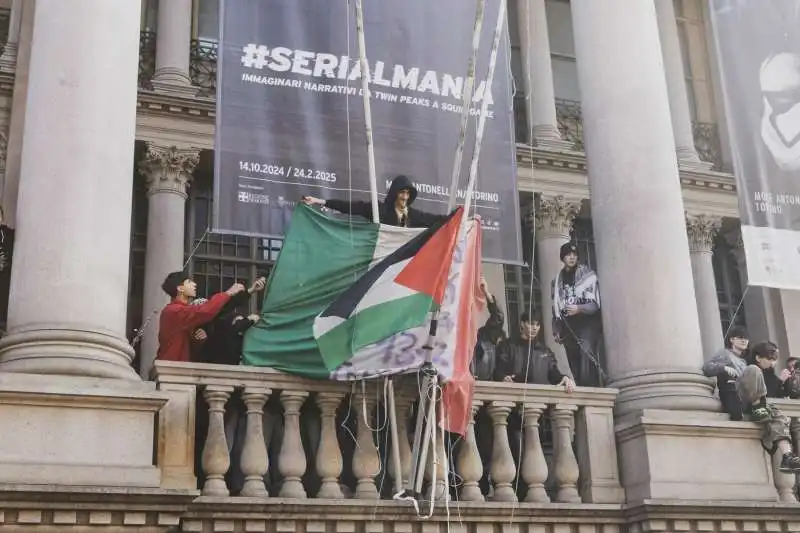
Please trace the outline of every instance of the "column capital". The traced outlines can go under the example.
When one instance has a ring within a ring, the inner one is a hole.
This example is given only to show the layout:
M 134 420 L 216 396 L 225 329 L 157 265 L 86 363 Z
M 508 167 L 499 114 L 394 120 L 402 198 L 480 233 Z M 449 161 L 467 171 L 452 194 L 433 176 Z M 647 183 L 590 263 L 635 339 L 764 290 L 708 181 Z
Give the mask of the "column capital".
M 199 162 L 200 150 L 196 148 L 180 149 L 175 146 L 166 147 L 147 142 L 147 149 L 139 165 L 139 172 L 146 180 L 148 191 L 148 196 L 159 193 L 174 193 L 186 198 L 188 186 L 192 177 L 192 173 Z
M 541 197 L 539 204 L 534 212 L 537 236 L 537 240 L 555 237 L 560 237 L 569 239 L 573 221 L 579 212 L 581 208 L 580 202 L 570 201 L 563 196 L 559 195 L 551 197 Z
M 721 217 L 701 214 L 697 215 L 686 213 L 686 224 L 689 241 L 690 253 L 712 253 L 713 247 L 713 241 L 721 226 Z

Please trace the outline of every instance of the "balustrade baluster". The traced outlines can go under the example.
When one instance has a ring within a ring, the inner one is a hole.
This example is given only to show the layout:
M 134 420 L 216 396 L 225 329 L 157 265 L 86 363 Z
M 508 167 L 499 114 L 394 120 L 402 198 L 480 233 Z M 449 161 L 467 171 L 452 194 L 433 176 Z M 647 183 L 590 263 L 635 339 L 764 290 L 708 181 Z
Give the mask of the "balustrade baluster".
M 225 406 L 234 389 L 230 386 L 218 386 L 210 385 L 205 387 L 203 394 L 208 405 L 209 417 L 208 432 L 202 454 L 202 467 L 206 478 L 202 492 L 205 496 L 229 496 L 229 491 L 225 481 L 225 475 L 230 467 L 230 458 L 225 434 L 224 421 Z
M 308 395 L 306 391 L 283 391 L 279 397 L 284 409 L 284 435 L 278 460 L 279 471 L 283 477 L 283 481 L 279 497 L 303 499 L 308 496 L 302 484 L 302 477 L 306 472 L 307 463 L 300 432 L 300 409 Z
M 449 500 L 448 483 L 447 476 L 449 469 L 449 459 L 447 450 L 440 427 L 437 420 L 435 432 L 435 436 L 429 447 L 426 461 L 425 480 L 429 483 L 428 491 L 429 497 L 433 497 L 436 501 Z M 434 467 L 436 475 L 436 481 L 434 485 L 430 484 L 433 478 Z M 434 451 L 435 450 L 436 462 L 434 465 Z
M 521 475 L 528 487 L 527 494 L 525 500 L 529 502 L 551 502 L 544 485 L 548 477 L 548 467 L 541 444 L 539 428 L 540 418 L 547 406 L 545 404 L 527 403 L 523 405 L 524 413 L 524 446 L 523 461 L 521 469 Z
M 467 428 L 466 439 L 459 452 L 456 465 L 458 474 L 461 478 L 463 483 L 460 494 L 461 501 L 484 501 L 484 497 L 479 486 L 479 482 L 483 475 L 483 467 L 476 439 L 475 430 L 475 418 L 479 410 L 483 405 L 483 401 L 476 401 L 472 403 L 471 417 Z
M 574 413 L 578 406 L 558 404 L 555 408 L 553 415 L 555 428 L 554 436 L 555 444 L 555 477 L 558 489 L 556 500 L 560 502 L 566 502 L 577 503 L 582 501 L 577 489 L 577 482 L 579 478 L 579 469 L 572 444 L 572 439 L 574 423 Z
M 321 479 L 321 486 L 317 498 L 340 499 L 344 497 L 339 481 L 343 465 L 342 455 L 338 443 L 336 425 L 336 411 L 345 393 L 327 392 L 317 394 L 316 400 L 321 416 L 321 426 L 320 443 L 317 451 L 316 462 L 316 470 Z
M 242 397 L 247 409 L 247 419 L 245 441 L 241 453 L 241 468 L 245 478 L 244 484 L 241 491 L 241 496 L 252 497 L 268 497 L 264 482 L 264 477 L 267 473 L 269 466 L 269 461 L 263 431 L 263 408 L 271 393 L 270 389 L 247 386 Z
M 377 499 L 379 495 L 375 483 L 375 478 L 379 473 L 381 465 L 379 453 L 373 438 L 371 426 L 376 405 L 376 399 L 367 393 L 358 393 L 356 397 L 356 407 L 358 414 L 357 436 L 356 449 L 353 456 L 353 473 L 357 479 L 357 487 L 355 493 L 357 499 Z
M 494 501 L 517 502 L 517 497 L 512 485 L 516 472 L 516 468 L 508 440 L 508 417 L 515 404 L 512 402 L 492 401 L 488 409 L 490 415 L 492 419 L 494 434 L 492 456 L 492 462 L 490 470 L 494 485 Z

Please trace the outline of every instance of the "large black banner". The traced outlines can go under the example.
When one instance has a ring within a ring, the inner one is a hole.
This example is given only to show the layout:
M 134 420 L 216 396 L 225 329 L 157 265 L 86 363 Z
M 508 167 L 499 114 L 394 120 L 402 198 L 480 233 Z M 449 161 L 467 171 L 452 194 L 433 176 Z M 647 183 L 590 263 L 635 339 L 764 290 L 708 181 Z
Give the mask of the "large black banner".
M 718 58 L 721 69 L 723 90 L 737 183 L 749 284 L 779 288 L 800 289 L 800 0 L 709 0 Z
M 295 204 L 303 195 L 369 201 L 367 152 L 354 2 L 346 0 L 223 0 L 221 8 L 222 29 L 218 65 L 218 97 L 215 165 L 215 232 L 282 237 Z M 446 213 L 460 119 L 462 91 L 471 52 L 476 0 L 364 0 L 364 13 L 378 186 L 382 199 L 393 176 L 404 174 L 416 184 L 419 195 L 413 207 L 433 213 Z M 520 262 L 520 221 L 517 189 L 508 36 L 502 39 L 491 91 L 485 91 L 485 79 L 500 0 L 488 0 L 486 6 L 469 131 L 465 148 L 459 204 L 463 204 L 481 99 L 490 98 L 489 114 L 481 152 L 478 180 L 473 198 L 484 227 L 484 260 L 504 262 Z

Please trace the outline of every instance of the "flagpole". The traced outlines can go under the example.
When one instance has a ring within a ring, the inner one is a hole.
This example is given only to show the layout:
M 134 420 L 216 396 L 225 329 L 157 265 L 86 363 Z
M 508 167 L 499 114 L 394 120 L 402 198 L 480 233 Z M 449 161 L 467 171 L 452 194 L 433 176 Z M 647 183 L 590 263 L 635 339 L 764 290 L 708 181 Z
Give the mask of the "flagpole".
M 448 212 L 453 210 L 457 202 L 457 193 L 464 147 L 470 114 L 474 89 L 475 73 L 485 8 L 486 0 L 478 0 L 476 11 L 472 43 L 472 53 L 468 66 L 468 73 L 463 87 L 462 100 L 462 109 L 460 126 L 451 178 L 450 193 L 448 204 Z
M 371 108 L 369 86 L 370 72 L 366 52 L 363 10 L 362 0 L 355 0 L 356 24 L 361 75 L 362 97 L 364 108 L 364 119 L 365 123 L 369 181 L 372 211 L 372 221 L 376 224 L 380 223 L 380 214 L 377 187 L 377 181 Z M 395 392 L 392 379 L 388 378 L 387 391 L 389 405 L 388 414 L 392 445 L 392 459 L 396 474 L 395 486 L 397 491 L 402 490 L 402 469 L 399 451 L 399 437 L 397 427 L 397 421 L 395 397 Z
M 465 231 L 477 176 L 479 159 L 487 118 L 492 85 L 496 66 L 499 46 L 506 18 L 506 14 L 507 0 L 500 0 L 500 4 L 494 34 L 483 96 L 480 111 L 476 135 L 476 142 L 472 158 L 465 200 L 464 210 L 462 222 L 462 231 Z
M 372 209 L 372 218 L 374 223 L 379 223 L 379 207 L 377 187 L 376 165 L 375 161 L 369 83 L 370 72 L 366 52 L 363 11 L 362 0 L 355 0 L 356 23 L 361 75 L 362 95 L 364 110 L 368 166 L 368 175 L 370 188 Z
M 396 499 L 409 499 L 414 501 L 416 507 L 421 491 L 431 434 L 435 435 L 436 419 L 436 386 L 435 382 L 438 378 L 438 373 L 431 360 L 432 350 L 436 335 L 438 323 L 438 316 L 435 312 L 431 322 L 428 341 L 425 347 L 428 351 L 422 370 L 424 376 L 416 423 L 412 461 L 412 476 L 404 493 L 396 494 Z M 500 4 L 494 34 L 476 135 L 476 144 L 472 158 L 463 214 L 459 232 L 462 236 L 466 230 L 466 224 L 476 180 L 481 147 L 488 113 L 488 108 L 500 41 L 506 17 L 507 0 L 500 0 Z M 450 202 L 454 207 L 458 178 L 457 168 L 460 166 L 461 150 L 463 153 L 464 127 L 467 123 L 463 123 L 456 157 L 457 165 L 454 169 L 454 180 L 456 184 L 451 190 Z M 470 61 L 470 77 L 474 78 L 474 63 Z M 431 512 L 432 514 L 434 496 L 432 488 L 431 499 Z M 478 16 L 482 19 L 483 13 L 480 7 Z M 473 49 L 473 61 L 477 50 Z M 476 29 L 480 24 L 476 19 Z

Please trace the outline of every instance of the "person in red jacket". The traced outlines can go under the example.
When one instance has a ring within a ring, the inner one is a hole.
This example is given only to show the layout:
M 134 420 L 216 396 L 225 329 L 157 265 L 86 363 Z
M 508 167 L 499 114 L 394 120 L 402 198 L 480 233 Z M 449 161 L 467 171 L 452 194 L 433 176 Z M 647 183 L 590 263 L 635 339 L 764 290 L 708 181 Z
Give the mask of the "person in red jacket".
M 161 310 L 158 336 L 159 344 L 157 359 L 161 360 L 190 362 L 192 335 L 195 329 L 213 320 L 231 298 L 245 290 L 244 285 L 237 283 L 231 286 L 227 291 L 213 295 L 208 301 L 200 305 L 191 305 L 191 301 L 196 297 L 196 283 L 189 278 L 184 272 L 171 272 L 162 283 L 162 288 L 173 300 Z

